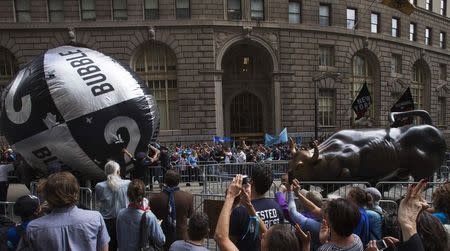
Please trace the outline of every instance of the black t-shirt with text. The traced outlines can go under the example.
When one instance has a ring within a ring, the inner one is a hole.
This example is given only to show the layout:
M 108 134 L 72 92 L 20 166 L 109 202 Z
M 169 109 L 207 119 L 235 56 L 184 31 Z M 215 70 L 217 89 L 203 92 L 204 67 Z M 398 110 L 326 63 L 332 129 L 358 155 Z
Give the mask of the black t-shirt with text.
M 243 238 L 247 231 L 248 227 L 249 219 L 249 215 L 246 208 L 242 206 L 235 208 L 232 212 L 230 222 L 230 235 L 237 238 L 236 244 L 239 250 L 252 251 L 260 251 L 260 239 L 258 235 L 254 240 L 254 229 L 252 226 L 243 240 Z M 252 204 L 256 210 L 256 214 L 263 220 L 265 224 L 268 228 L 275 224 L 280 224 L 284 223 L 284 217 L 282 211 L 280 207 L 275 200 L 266 198 L 262 198 L 260 199 L 252 200 Z

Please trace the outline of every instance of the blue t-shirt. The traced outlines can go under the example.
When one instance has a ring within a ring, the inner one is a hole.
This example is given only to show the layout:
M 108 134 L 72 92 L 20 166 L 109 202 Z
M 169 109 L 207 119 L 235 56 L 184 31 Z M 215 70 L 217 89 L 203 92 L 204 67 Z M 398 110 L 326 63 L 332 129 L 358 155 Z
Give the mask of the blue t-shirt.
M 369 236 L 369 220 L 364 208 L 359 208 L 359 209 L 361 216 L 360 221 L 358 225 L 353 231 L 353 233 L 359 236 L 364 246 L 366 246 L 368 243 L 370 239 Z
M 237 242 L 236 244 L 239 250 L 254 251 L 260 251 L 260 239 L 258 234 L 255 239 L 254 236 L 255 228 L 254 230 L 252 226 L 247 234 L 249 219 L 249 215 L 246 208 L 242 206 L 235 208 L 232 212 L 230 222 L 230 235 L 237 238 Z M 284 223 L 284 218 L 283 213 L 280 207 L 276 201 L 272 199 L 264 198 L 253 200 L 251 202 L 255 209 L 257 215 L 263 220 L 265 224 L 268 228 L 275 224 L 280 224 Z M 245 238 L 243 238 L 245 234 Z
M 441 212 L 439 212 L 431 214 L 436 217 L 440 220 L 442 224 L 449 224 L 449 220 L 447 215 L 445 213 Z

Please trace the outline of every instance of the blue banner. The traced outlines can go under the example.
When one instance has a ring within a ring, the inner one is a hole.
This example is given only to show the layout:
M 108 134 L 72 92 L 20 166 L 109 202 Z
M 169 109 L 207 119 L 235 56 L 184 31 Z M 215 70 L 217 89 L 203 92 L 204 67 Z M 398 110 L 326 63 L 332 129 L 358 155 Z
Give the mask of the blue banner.
M 222 143 L 231 142 L 231 138 L 227 137 L 214 136 L 213 139 L 213 140 L 215 144 Z
M 267 134 L 265 134 L 265 146 L 270 146 L 276 144 L 287 143 L 288 141 L 288 137 L 287 128 L 284 128 L 279 135 L 280 136 L 274 136 Z

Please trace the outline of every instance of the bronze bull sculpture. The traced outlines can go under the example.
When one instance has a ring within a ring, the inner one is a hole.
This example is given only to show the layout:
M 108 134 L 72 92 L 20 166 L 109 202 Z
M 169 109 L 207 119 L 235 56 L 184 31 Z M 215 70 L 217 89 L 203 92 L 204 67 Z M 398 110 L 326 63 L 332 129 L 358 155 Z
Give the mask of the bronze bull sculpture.
M 388 120 L 392 123 L 398 118 L 420 116 L 425 124 L 419 125 L 409 125 L 396 128 L 376 129 L 343 130 L 336 133 L 319 145 L 315 144 L 314 149 L 297 151 L 291 139 L 291 150 L 293 158 L 289 163 L 289 173 L 302 181 L 347 181 L 352 180 L 367 181 L 373 184 L 380 181 L 406 180 L 410 174 L 416 180 L 423 178 L 429 178 L 442 164 L 445 157 L 446 143 L 442 133 L 435 127 L 431 125 L 432 121 L 430 115 L 425 111 L 419 110 L 405 112 L 391 113 Z

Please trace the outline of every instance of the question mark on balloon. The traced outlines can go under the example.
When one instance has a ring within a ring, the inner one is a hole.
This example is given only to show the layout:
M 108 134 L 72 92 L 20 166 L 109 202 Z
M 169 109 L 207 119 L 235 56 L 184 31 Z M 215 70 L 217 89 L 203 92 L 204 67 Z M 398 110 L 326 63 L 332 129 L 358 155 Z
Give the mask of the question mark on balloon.
M 121 140 L 120 135 L 118 135 L 118 130 L 121 128 L 125 128 L 129 131 L 130 138 L 129 142 L 126 148 L 129 152 L 134 154 L 139 143 L 141 136 L 139 128 L 135 120 L 134 120 L 129 117 L 119 116 L 109 121 L 105 127 L 104 133 L 104 137 L 107 143 L 111 144 L 120 140 Z M 125 159 L 126 164 L 131 160 L 126 154 Z
M 18 111 L 15 110 L 14 105 L 14 97 L 21 82 L 24 76 L 25 72 L 26 71 L 22 70 L 18 74 L 14 80 L 9 91 L 8 92 L 5 99 L 5 108 L 8 119 L 12 122 L 16 124 L 22 124 L 26 122 L 29 118 L 31 114 L 31 109 L 32 107 L 30 94 L 26 95 L 21 98 L 21 109 Z

